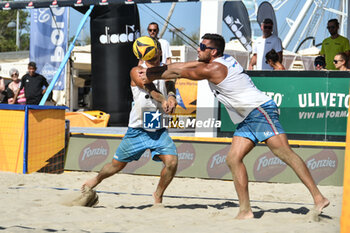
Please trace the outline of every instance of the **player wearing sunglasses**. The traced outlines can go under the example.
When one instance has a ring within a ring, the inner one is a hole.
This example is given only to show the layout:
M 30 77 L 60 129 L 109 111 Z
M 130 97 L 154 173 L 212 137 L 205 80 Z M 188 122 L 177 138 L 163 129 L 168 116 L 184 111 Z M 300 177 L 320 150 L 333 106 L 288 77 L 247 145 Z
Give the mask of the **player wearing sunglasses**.
M 246 168 L 243 162 L 244 157 L 253 149 L 258 142 L 265 142 L 272 152 L 292 168 L 311 193 L 315 206 L 315 210 L 321 212 L 323 208 L 329 205 L 329 201 L 321 193 L 314 182 L 308 169 L 302 159 L 289 146 L 287 138 L 279 121 L 279 111 L 275 103 L 272 99 L 261 92 L 254 84 L 248 75 L 244 73 L 242 66 L 238 63 L 234 57 L 223 54 L 225 46 L 225 42 L 222 36 L 215 34 L 205 34 L 202 38 L 201 44 L 197 50 L 198 54 L 198 61 L 182 63 L 174 63 L 167 66 L 167 68 L 161 67 L 140 70 L 139 75 L 145 84 L 157 79 L 164 79 L 185 78 L 193 80 L 208 80 L 209 86 L 216 97 L 225 107 L 233 123 L 238 125 L 234 133 L 230 150 L 227 155 L 226 162 L 232 173 L 235 188 L 238 195 L 240 207 L 236 219 L 246 219 L 254 217 L 250 204 L 248 189 L 248 177 Z

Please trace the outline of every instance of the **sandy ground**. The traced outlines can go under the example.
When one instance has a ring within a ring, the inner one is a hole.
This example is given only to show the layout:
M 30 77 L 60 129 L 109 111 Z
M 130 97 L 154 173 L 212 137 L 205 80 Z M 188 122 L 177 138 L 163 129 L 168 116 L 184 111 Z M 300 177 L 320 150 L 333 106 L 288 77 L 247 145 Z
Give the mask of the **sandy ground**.
M 226 181 L 183 178 L 175 178 L 166 191 L 164 201 L 164 207 L 153 206 L 152 194 L 158 182 L 159 177 L 118 174 L 103 181 L 97 188 L 100 203 L 94 208 L 75 206 L 71 207 L 63 206 L 62 202 L 79 191 L 81 184 L 87 179 L 93 176 L 97 173 L 71 172 L 57 175 L 38 173 L 25 175 L 12 173 L 0 172 L 0 232 L 147 232 L 221 232 L 249 232 L 269 233 L 274 232 L 323 233 L 335 233 L 340 231 L 340 223 L 342 196 L 342 187 L 326 186 L 320 186 L 321 190 L 331 203 L 320 216 L 319 221 L 314 220 L 311 213 L 312 205 L 312 199 L 305 187 L 301 184 L 284 184 L 250 183 L 250 192 L 255 219 L 246 220 L 235 220 L 234 218 L 238 211 L 238 201 L 232 182 Z

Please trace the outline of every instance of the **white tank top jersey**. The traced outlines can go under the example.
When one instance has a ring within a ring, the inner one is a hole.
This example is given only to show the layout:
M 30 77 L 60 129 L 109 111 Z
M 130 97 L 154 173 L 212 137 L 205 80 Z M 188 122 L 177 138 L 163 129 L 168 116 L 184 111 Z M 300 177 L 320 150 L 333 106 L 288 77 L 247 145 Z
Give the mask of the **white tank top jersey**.
M 266 102 L 272 99 L 271 98 L 262 93 L 254 84 L 251 79 L 248 75 L 244 73 L 244 69 L 233 57 L 228 55 L 225 55 L 216 59 L 212 62 L 217 62 L 222 64 L 227 67 L 228 71 L 227 75 L 223 81 L 216 85 L 210 82 L 208 82 L 211 89 L 218 100 L 224 105 L 227 110 L 230 117 L 234 124 L 242 122 L 249 114 L 252 110 Z
M 134 128 L 143 128 L 143 111 L 147 110 L 148 111 L 156 111 L 158 108 L 160 112 L 163 112 L 163 110 L 160 103 L 152 98 L 151 97 L 150 93 L 149 93 L 145 90 L 137 86 L 131 86 L 131 88 L 133 96 L 133 102 L 131 111 L 129 117 L 129 121 L 128 126 Z M 156 88 L 167 98 L 167 93 L 165 84 L 165 80 L 154 80 L 153 82 Z M 146 64 L 144 62 L 141 66 L 145 68 L 147 68 Z M 162 67 L 163 63 L 161 63 Z

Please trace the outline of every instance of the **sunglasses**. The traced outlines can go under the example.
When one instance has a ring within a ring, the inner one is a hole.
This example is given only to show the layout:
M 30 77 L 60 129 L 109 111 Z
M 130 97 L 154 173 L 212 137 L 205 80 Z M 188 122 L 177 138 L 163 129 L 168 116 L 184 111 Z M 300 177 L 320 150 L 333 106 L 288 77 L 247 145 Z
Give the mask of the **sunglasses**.
M 333 63 L 336 64 L 341 61 L 343 60 L 333 60 Z
M 217 48 L 215 48 L 206 46 L 205 44 L 201 43 L 200 42 L 200 46 L 199 46 L 201 51 L 205 51 L 207 49 L 211 49 L 212 50 Z
M 12 74 L 11 77 L 18 76 L 18 74 Z
M 157 32 L 157 29 L 148 29 L 149 32 Z
M 272 27 L 273 26 L 264 26 L 264 29 L 270 29 L 271 31 Z
M 327 29 L 335 29 L 337 27 L 333 26 L 327 26 Z
M 318 62 L 314 63 L 314 66 L 318 66 L 318 65 L 323 67 L 325 64 L 322 62 Z

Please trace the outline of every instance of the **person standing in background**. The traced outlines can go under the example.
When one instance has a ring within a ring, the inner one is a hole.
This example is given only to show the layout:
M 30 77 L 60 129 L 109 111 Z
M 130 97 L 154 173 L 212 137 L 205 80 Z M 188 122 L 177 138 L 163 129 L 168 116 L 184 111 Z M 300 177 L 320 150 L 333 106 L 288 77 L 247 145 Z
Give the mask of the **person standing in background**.
M 326 69 L 329 70 L 336 70 L 335 64 L 333 62 L 335 56 L 339 53 L 343 52 L 348 56 L 350 55 L 350 51 L 349 40 L 346 38 L 338 34 L 339 27 L 339 23 L 337 19 L 330 19 L 327 24 L 327 28 L 331 36 L 323 40 L 321 49 L 320 54 L 325 57 L 326 65 Z
M 150 37 L 154 39 L 158 40 L 161 45 L 162 54 L 161 63 L 166 64 L 171 64 L 171 56 L 172 56 L 169 43 L 168 41 L 164 39 L 158 38 L 159 28 L 158 24 L 155 22 L 151 22 L 148 26 L 147 30 Z
M 4 80 L 0 75 L 0 95 L 1 93 L 1 92 L 5 90 L 5 85 Z M 1 70 L 1 65 L 0 67 L 0 72 Z
M 25 95 L 24 93 L 24 89 L 20 90 L 20 92 L 17 98 L 18 99 L 14 99 L 14 96 L 17 91 L 20 87 L 21 85 L 21 81 L 19 78 L 19 71 L 15 68 L 11 68 L 9 72 L 9 74 L 12 80 L 7 86 L 6 90 L 7 94 L 7 100 L 8 104 L 17 104 L 15 103 L 22 104 L 22 105 L 26 103 Z
M 263 33 L 263 35 L 256 40 L 253 45 L 253 55 L 250 61 L 248 69 L 252 71 L 254 67 L 256 64 L 256 70 L 273 70 L 273 69 L 270 65 L 266 63 L 266 59 L 265 57 L 267 53 L 273 49 L 277 52 L 279 59 L 277 60 L 281 63 L 282 63 L 283 57 L 283 51 L 281 39 L 272 33 L 273 27 L 273 21 L 269 18 L 265 18 L 267 19 L 264 19 L 261 25 L 261 29 Z
M 18 99 L 17 98 L 20 92 L 24 87 L 24 89 L 26 100 L 26 104 L 34 105 L 38 105 L 40 102 L 49 84 L 48 83 L 45 77 L 35 72 L 37 68 L 36 63 L 34 62 L 29 62 L 28 67 L 28 73 L 23 76 L 21 80 L 21 84 L 19 89 L 17 90 L 15 94 L 14 99 Z

